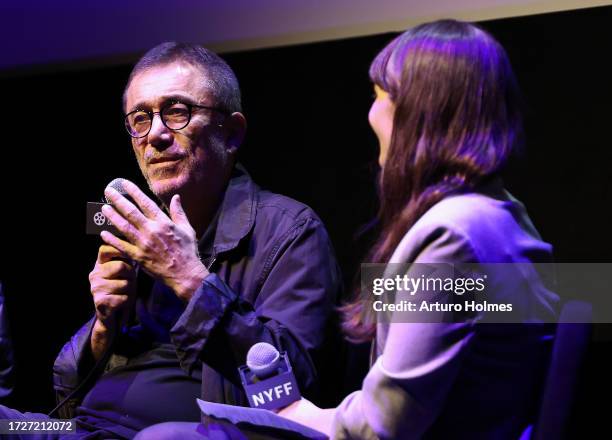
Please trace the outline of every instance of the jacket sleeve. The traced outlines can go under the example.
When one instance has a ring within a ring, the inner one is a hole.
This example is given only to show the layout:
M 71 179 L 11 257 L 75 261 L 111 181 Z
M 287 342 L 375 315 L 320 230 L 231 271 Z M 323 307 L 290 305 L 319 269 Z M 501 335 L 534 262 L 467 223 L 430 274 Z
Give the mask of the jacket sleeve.
M 58 404 L 63 401 L 77 388 L 90 372 L 93 367 L 93 359 L 90 348 L 90 337 L 93 325 L 95 321 L 95 316 L 78 330 L 62 348 L 55 361 L 53 368 L 53 378 L 54 388 L 56 392 L 56 400 Z M 59 409 L 58 414 L 61 418 L 71 418 L 75 416 L 74 412 L 80 401 L 82 396 L 75 396 L 70 399 Z
M 6 402 L 12 393 L 13 389 L 13 361 L 14 363 L 12 344 L 8 326 L 8 319 L 5 307 L 2 284 L 0 282 L 0 402 Z
M 388 332 L 383 351 L 370 370 L 363 382 L 362 389 L 347 396 L 336 410 L 332 428 L 332 438 L 369 440 L 378 439 L 419 439 L 432 424 L 441 410 L 446 397 L 457 375 L 463 360 L 471 348 L 474 334 L 473 322 L 468 321 L 457 323 L 408 323 L 396 322 L 387 326 Z M 438 228 L 424 241 L 425 245 L 415 258 L 409 258 L 416 263 L 457 263 L 478 261 L 468 240 L 455 232 L 444 228 Z
M 253 304 L 243 301 L 240 293 L 232 289 L 217 274 L 209 274 L 189 302 L 186 309 L 171 331 L 171 339 L 176 346 L 181 365 L 189 371 L 199 358 L 236 385 L 240 385 L 237 368 L 245 363 L 247 351 L 257 342 L 267 342 L 288 353 L 297 380 L 303 393 L 316 383 L 316 371 L 313 360 L 322 346 L 326 324 L 340 289 L 341 277 L 326 231 L 318 218 L 307 217 L 296 222 L 287 231 L 276 238 L 260 267 L 252 268 L 262 274 L 259 292 Z

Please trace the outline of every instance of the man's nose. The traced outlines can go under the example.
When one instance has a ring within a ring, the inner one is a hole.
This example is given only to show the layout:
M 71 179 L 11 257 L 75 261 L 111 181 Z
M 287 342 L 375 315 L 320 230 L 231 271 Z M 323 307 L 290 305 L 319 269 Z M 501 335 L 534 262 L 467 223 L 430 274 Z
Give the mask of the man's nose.
M 151 128 L 148 134 L 148 139 L 149 143 L 157 149 L 164 149 L 171 145 L 173 140 L 173 132 L 163 124 L 161 117 L 158 113 L 154 113 L 151 123 Z

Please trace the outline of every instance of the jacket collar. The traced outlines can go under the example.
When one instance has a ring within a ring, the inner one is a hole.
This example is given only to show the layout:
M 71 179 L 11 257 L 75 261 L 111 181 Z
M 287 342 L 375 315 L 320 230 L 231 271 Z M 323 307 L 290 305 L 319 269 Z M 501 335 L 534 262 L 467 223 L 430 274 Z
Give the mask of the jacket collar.
M 250 231 L 254 224 L 255 219 L 258 188 L 246 170 L 241 164 L 237 164 L 234 168 L 223 198 L 214 239 L 213 250 L 214 255 L 231 250 L 237 247 L 239 243 Z

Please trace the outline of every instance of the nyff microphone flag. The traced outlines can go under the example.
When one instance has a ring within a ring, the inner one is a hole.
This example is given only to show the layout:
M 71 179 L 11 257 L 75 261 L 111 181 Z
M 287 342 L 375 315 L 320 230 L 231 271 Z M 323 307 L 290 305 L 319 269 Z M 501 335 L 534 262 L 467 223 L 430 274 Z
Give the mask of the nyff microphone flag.
M 279 353 L 270 343 L 259 343 L 252 346 L 247 355 L 247 365 L 239 368 L 239 372 L 243 386 L 251 407 L 272 410 L 282 408 L 301 398 L 298 386 L 290 364 L 286 352 Z

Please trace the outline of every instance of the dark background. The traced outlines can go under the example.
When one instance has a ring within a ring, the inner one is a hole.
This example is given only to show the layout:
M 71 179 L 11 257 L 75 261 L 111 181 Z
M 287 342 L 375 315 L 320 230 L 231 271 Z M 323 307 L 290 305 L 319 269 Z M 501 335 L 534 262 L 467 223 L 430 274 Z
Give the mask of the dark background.
M 87 275 L 94 265 L 99 239 L 84 235 L 85 201 L 99 201 L 106 183 L 118 176 L 129 178 L 144 188 L 122 120 L 121 96 L 130 65 L 39 74 L 29 72 L 0 80 L 2 115 L 0 162 L 1 239 L 0 244 L 0 279 L 4 280 L 17 360 L 17 392 L 14 405 L 23 410 L 49 411 L 54 401 L 51 384 L 52 361 L 64 343 L 93 313 Z M 250 127 L 240 157 L 258 183 L 267 188 L 308 203 L 326 223 L 348 283 L 352 280 L 369 239 L 356 237 L 357 230 L 374 216 L 376 208 L 374 187 L 378 146 L 366 120 L 373 93 L 367 74 L 370 61 L 394 34 L 388 34 L 322 43 L 228 54 L 226 58 L 237 74 L 243 90 L 244 111 Z M 612 201 L 610 130 L 612 91 L 612 69 L 608 61 L 612 54 L 612 7 L 599 8 L 491 21 L 480 23 L 506 47 L 525 97 L 527 146 L 522 161 L 507 175 L 507 186 L 525 205 L 545 240 L 553 244 L 558 262 L 610 262 L 612 215 L 607 205 Z M 599 417 L 593 398 L 605 399 L 612 395 L 609 375 L 610 331 L 606 325 L 596 327 L 576 410 L 580 421 Z M 350 368 L 353 379 L 368 369 L 362 350 L 363 369 Z

